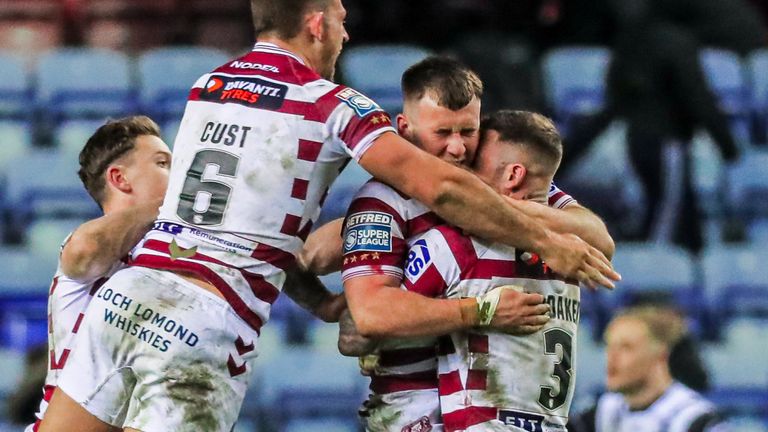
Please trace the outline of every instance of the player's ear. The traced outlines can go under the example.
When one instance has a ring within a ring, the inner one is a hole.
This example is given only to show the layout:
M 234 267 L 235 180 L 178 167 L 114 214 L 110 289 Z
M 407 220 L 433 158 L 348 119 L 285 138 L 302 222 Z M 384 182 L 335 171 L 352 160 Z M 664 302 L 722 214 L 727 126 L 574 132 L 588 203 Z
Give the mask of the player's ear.
M 397 126 L 398 134 L 404 137 L 406 136 L 406 132 L 409 128 L 409 123 L 407 117 L 403 114 L 401 113 L 396 116 L 396 122 Z
M 132 189 L 130 183 L 125 175 L 124 168 L 122 165 L 110 165 L 107 169 L 105 173 L 106 181 L 108 187 L 112 186 L 111 187 L 125 193 L 130 193 Z
M 306 24 L 312 37 L 318 41 L 322 41 L 324 37 L 324 11 L 314 11 L 306 15 Z
M 518 192 L 524 183 L 527 172 L 526 167 L 518 163 L 509 163 L 504 168 L 502 182 L 503 180 L 502 188 L 506 196 Z

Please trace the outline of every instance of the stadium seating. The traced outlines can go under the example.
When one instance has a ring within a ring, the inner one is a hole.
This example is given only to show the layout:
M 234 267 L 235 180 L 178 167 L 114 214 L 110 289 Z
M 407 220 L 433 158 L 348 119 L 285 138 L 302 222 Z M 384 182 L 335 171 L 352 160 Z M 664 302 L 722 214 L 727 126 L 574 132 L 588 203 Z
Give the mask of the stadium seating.
M 746 66 L 748 70 L 749 80 L 751 90 L 750 101 L 752 110 L 754 135 L 755 141 L 765 144 L 768 139 L 768 48 L 764 48 L 752 52 L 747 59 Z
M 644 243 L 618 244 L 613 261 L 614 266 L 622 275 L 622 281 L 618 282 L 616 292 L 610 297 L 614 305 L 627 304 L 634 301 L 646 299 L 651 296 L 657 299 L 666 296 L 688 310 L 695 310 L 699 296 L 694 296 L 694 290 L 696 286 L 696 267 L 691 254 L 677 247 L 671 245 Z
M 135 99 L 134 88 L 131 78 L 129 58 L 123 53 L 102 49 L 74 48 L 60 48 L 43 55 L 38 62 L 37 71 L 37 88 L 36 103 L 39 109 L 53 116 L 55 120 L 70 118 L 118 116 L 133 112 L 135 108 Z
M 3 96 L 0 100 L 0 118 L 29 119 L 31 112 L 31 81 L 22 58 L 7 52 L 0 52 L 0 83 L 0 92 Z
M 343 357 L 336 353 L 320 353 L 310 348 L 299 346 L 284 348 L 270 360 L 262 363 L 256 372 L 256 386 L 250 388 L 249 398 L 255 398 L 264 414 L 268 414 L 273 423 L 272 427 L 285 424 L 290 418 L 315 417 L 323 415 L 345 418 L 354 418 L 358 407 L 362 400 L 363 389 L 366 380 L 360 376 L 356 359 Z
M 702 357 L 711 373 L 711 383 L 714 388 L 732 388 L 736 387 L 768 390 L 768 363 L 762 360 L 768 358 L 768 349 L 763 342 L 768 335 L 768 318 L 735 317 L 721 324 L 721 341 L 704 344 L 702 351 Z
M 344 217 L 354 195 L 371 177 L 360 165 L 354 162 L 350 162 L 333 184 L 329 190 L 316 226 L 320 226 L 325 223 L 340 217 Z
M 428 50 L 417 46 L 401 45 L 371 45 L 353 47 L 345 50 L 339 62 L 339 70 L 346 84 L 370 97 L 384 109 L 393 115 L 401 111 L 402 101 L 400 82 L 401 75 L 407 68 L 431 54 Z
M 2 177 L 6 172 L 4 168 L 12 161 L 31 149 L 33 142 L 33 132 L 29 124 L 23 121 L 5 120 L 0 120 L 0 182 L 3 182 Z
M 746 221 L 758 217 L 768 217 L 768 171 L 766 167 L 768 163 L 768 152 L 762 151 L 752 151 L 744 154 L 736 164 L 729 169 L 727 181 L 728 188 L 727 192 L 728 202 L 733 212 Z
M 78 119 L 66 120 L 55 127 L 53 140 L 56 148 L 64 155 L 71 160 L 77 160 L 80 152 L 83 148 L 88 139 L 96 130 L 99 127 L 105 123 L 107 118 L 94 120 L 88 119 Z
M 162 124 L 170 120 L 180 120 L 189 94 L 189 90 L 198 78 L 204 74 L 225 63 L 230 55 L 216 49 L 195 47 L 173 47 L 156 49 L 144 52 L 138 59 L 138 70 L 140 82 L 140 100 L 143 111 L 153 117 L 158 123 Z
M 608 47 L 594 46 L 570 46 L 552 49 L 545 54 L 541 62 L 545 97 L 548 104 L 560 125 L 561 131 L 566 135 L 569 123 L 576 117 L 592 114 L 600 110 L 604 104 L 605 92 L 605 81 L 611 55 Z
M 729 117 L 734 135 L 738 138 L 737 142 L 745 144 L 750 142 L 750 127 L 751 111 L 748 82 L 745 69 L 738 54 L 726 50 L 708 48 L 701 50 L 700 59 L 704 73 L 715 95 L 719 101 L 720 109 Z
M 768 250 L 757 244 L 751 247 L 734 246 L 713 248 L 705 250 L 702 257 L 702 268 L 707 302 L 712 311 L 717 314 L 721 322 L 733 317 L 741 315 L 761 316 L 768 318 L 768 266 Z

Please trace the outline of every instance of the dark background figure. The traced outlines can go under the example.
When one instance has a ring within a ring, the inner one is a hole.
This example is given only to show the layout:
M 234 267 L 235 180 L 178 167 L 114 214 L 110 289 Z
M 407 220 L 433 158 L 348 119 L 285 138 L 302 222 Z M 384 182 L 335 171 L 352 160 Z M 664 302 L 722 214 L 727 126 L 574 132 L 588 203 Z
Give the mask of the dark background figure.
M 582 155 L 597 135 L 615 118 L 626 120 L 629 158 L 644 188 L 647 205 L 637 240 L 670 240 L 697 253 L 703 246 L 700 219 L 691 180 L 690 143 L 697 128 L 702 127 L 708 131 L 718 146 L 725 160 L 731 162 L 738 156 L 738 150 L 726 118 L 720 111 L 699 63 L 700 44 L 693 31 L 671 21 L 654 0 L 612 0 L 610 4 L 617 29 L 607 80 L 605 109 L 577 126 L 568 138 L 563 164 L 566 168 Z

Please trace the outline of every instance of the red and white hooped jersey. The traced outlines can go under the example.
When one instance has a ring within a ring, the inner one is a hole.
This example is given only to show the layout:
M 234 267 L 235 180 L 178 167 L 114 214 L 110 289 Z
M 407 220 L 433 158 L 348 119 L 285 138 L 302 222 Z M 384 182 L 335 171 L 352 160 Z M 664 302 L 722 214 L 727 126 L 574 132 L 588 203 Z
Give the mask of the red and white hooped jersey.
M 441 219 L 422 203 L 403 194 L 385 184 L 372 179 L 359 190 L 350 205 L 344 225 L 344 257 L 342 275 L 343 280 L 359 277 L 386 274 L 402 280 L 409 248 L 419 235 L 442 223 Z M 379 345 L 379 366 L 371 375 L 371 389 L 378 394 L 433 388 L 437 387 L 436 372 L 437 363 L 435 349 L 436 338 L 382 340 Z M 549 206 L 561 209 L 575 201 L 571 196 L 563 192 L 552 183 L 549 192 Z
M 157 221 L 134 256 L 134 265 L 158 269 L 194 272 L 217 287 L 238 315 L 256 331 L 267 321 L 271 305 L 277 297 L 285 280 L 285 270 L 294 263 L 295 257 L 318 215 L 329 186 L 351 158 L 358 160 L 378 137 L 387 132 L 394 132 L 389 115 L 368 98 L 354 90 L 323 79 L 292 53 L 271 44 L 257 43 L 251 52 L 222 66 L 200 78 L 192 89 L 174 146 L 172 168 L 167 192 Z
M 97 290 L 107 281 L 110 276 L 125 266 L 124 262 L 118 260 L 103 277 L 88 281 L 78 281 L 71 279 L 64 275 L 59 264 L 49 290 L 48 303 L 48 340 L 49 354 L 48 369 L 43 390 L 43 396 L 36 416 L 38 420 L 27 428 L 26 432 L 36 432 L 46 410 L 54 391 L 57 387 L 60 375 L 69 357 L 75 336 L 78 331 L 86 309 Z
M 463 298 L 481 296 L 497 286 L 511 284 L 521 287 L 526 292 L 542 294 L 551 307 L 552 318 L 542 331 L 526 336 L 515 336 L 480 329 L 452 334 L 441 339 L 438 345 L 439 393 L 445 431 L 487 431 L 499 429 L 532 432 L 565 431 L 575 383 L 577 330 L 580 308 L 579 286 L 573 281 L 567 281 L 555 274 L 535 255 L 503 245 L 483 241 L 463 235 L 459 229 L 442 225 L 429 231 L 411 243 L 405 274 L 404 288 L 431 297 Z

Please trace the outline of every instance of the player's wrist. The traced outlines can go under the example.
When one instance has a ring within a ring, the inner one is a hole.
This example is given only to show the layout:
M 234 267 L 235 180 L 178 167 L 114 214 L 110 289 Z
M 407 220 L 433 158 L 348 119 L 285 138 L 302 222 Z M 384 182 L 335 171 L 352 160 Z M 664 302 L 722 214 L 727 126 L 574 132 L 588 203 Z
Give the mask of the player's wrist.
M 468 328 L 475 327 L 480 324 L 480 305 L 478 299 L 473 297 L 468 298 L 459 299 L 459 304 L 461 320 L 463 325 Z

